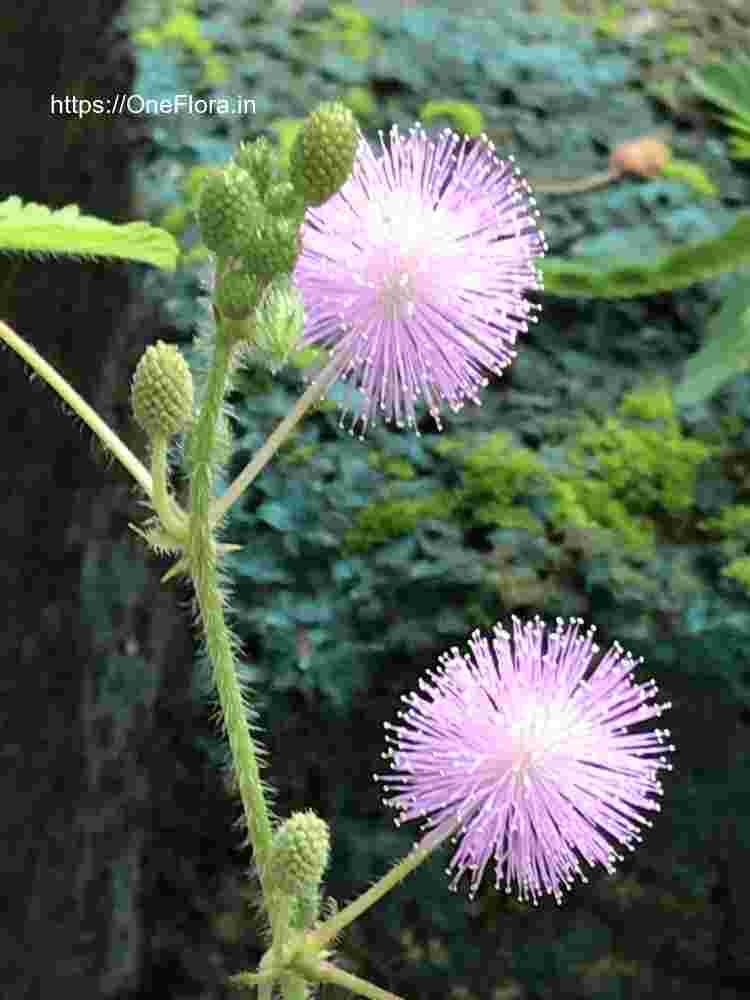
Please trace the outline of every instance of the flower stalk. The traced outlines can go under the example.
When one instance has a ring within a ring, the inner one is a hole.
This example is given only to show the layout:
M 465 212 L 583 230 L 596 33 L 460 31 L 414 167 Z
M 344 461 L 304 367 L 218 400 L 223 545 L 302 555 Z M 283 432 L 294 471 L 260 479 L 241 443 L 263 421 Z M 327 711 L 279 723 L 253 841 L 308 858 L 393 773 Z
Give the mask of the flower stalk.
M 338 375 L 339 365 L 334 359 L 310 385 L 291 411 L 287 414 L 222 496 L 212 502 L 210 510 L 211 522 L 214 526 L 221 520 L 231 505 L 237 500 L 263 469 L 289 436 L 304 416 L 325 394 L 327 390 Z

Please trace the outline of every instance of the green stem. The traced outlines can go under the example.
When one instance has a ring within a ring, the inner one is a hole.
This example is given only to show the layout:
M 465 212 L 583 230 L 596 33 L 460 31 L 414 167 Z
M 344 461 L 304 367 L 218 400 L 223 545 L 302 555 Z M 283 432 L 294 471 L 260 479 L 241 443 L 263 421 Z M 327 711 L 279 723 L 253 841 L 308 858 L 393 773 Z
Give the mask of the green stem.
M 274 963 L 281 968 L 284 949 L 289 935 L 290 912 L 291 900 L 285 892 L 276 892 L 275 899 L 269 908 L 269 914 L 272 930 L 272 946 L 271 950 Z
M 144 466 L 94 410 L 50 364 L 8 326 L 0 320 L 0 337 L 43 378 L 78 415 L 98 437 L 104 446 L 112 453 L 139 484 L 150 498 L 153 491 L 152 477 Z
M 305 977 L 314 982 L 330 983 L 341 987 L 357 995 L 370 998 L 370 1000 L 402 1000 L 402 998 L 367 981 L 343 970 L 325 961 L 308 958 L 300 958 L 293 964 Z
M 309 993 L 305 979 L 295 975 L 284 975 L 280 977 L 280 990 L 283 1000 L 307 1000 Z
M 188 520 L 169 493 L 168 486 L 168 472 L 167 455 L 168 443 L 166 437 L 154 437 L 151 442 L 151 470 L 153 486 L 153 505 L 165 530 L 177 540 L 186 541 L 188 530 Z
M 372 887 L 338 913 L 305 936 L 305 942 L 301 954 L 309 955 L 318 951 L 333 940 L 339 933 L 393 888 L 425 860 L 455 830 L 456 822 L 444 823 L 426 836 L 419 844 Z
M 233 975 L 228 979 L 228 984 L 232 987 L 239 989 L 253 989 L 266 983 L 272 984 L 276 974 L 271 970 L 270 972 L 260 973 L 241 972 Z
M 214 473 L 211 460 L 218 421 L 221 412 L 231 352 L 218 330 L 213 363 L 209 371 L 207 391 L 195 430 L 195 449 L 191 482 L 190 563 L 208 651 L 236 773 L 250 840 L 254 851 L 265 900 L 267 896 L 264 880 L 265 867 L 271 845 L 272 829 L 259 770 L 258 757 L 252 737 L 236 668 L 233 638 L 228 629 L 224 614 L 224 601 L 220 590 L 216 546 L 209 515 Z
M 262 470 L 308 410 L 320 400 L 332 383 L 338 376 L 340 369 L 340 361 L 332 360 L 300 398 L 293 409 L 281 422 L 223 495 L 214 501 L 211 506 L 211 523 L 215 524 L 220 521 L 230 506 L 236 501 Z

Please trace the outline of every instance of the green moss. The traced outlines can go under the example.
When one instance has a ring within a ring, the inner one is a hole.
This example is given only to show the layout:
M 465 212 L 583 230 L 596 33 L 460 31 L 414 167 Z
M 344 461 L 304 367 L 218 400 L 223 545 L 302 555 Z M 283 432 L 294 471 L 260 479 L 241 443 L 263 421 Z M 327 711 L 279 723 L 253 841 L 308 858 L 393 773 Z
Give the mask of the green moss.
M 345 535 L 345 543 L 350 552 L 362 552 L 373 546 L 412 532 L 423 519 L 450 519 L 455 509 L 455 498 L 449 491 L 440 491 L 428 497 L 383 500 L 370 505 L 361 512 L 354 527 Z
M 719 449 L 698 440 L 684 437 L 673 409 L 670 394 L 661 386 L 650 389 L 640 389 L 626 396 L 618 409 L 619 417 L 608 417 L 602 425 L 589 423 L 579 435 L 568 456 L 573 467 L 581 473 L 600 477 L 607 481 L 613 497 L 620 499 L 630 513 L 680 513 L 693 508 L 696 478 L 699 465 Z M 647 419 L 651 425 L 626 423 L 621 417 Z
M 750 554 L 734 555 L 750 545 L 750 505 L 739 504 L 724 509 L 719 516 L 702 520 L 699 525 L 703 530 L 717 533 L 723 542 L 722 548 L 725 557 L 730 557 L 729 563 L 722 568 L 721 575 L 737 580 L 746 591 L 750 592 Z
M 526 508 L 523 498 L 544 492 L 549 475 L 543 464 L 533 452 L 526 448 L 514 447 L 508 434 L 499 432 L 489 436 L 463 458 L 464 470 L 464 484 L 461 493 L 461 503 L 474 521 L 484 524 L 495 524 L 501 527 L 524 527 L 538 534 L 541 530 L 540 523 Z
M 365 62 L 373 52 L 373 40 L 371 34 L 371 19 L 354 4 L 342 3 L 330 6 L 331 17 L 321 23 L 319 31 L 321 41 L 335 44 L 347 55 L 358 62 Z
M 203 75 L 201 83 L 205 85 L 217 85 L 222 83 L 228 78 L 228 69 L 224 60 L 215 53 L 212 41 L 202 35 L 201 21 L 197 13 L 195 0 L 173 0 L 172 4 L 166 4 L 162 20 L 134 32 L 133 38 L 136 43 L 146 48 L 158 48 L 165 45 L 172 45 L 191 55 L 202 65 Z
M 655 526 L 649 519 L 632 515 L 622 501 L 613 496 L 609 486 L 606 482 L 592 478 L 561 476 L 551 482 L 552 493 L 556 502 L 550 521 L 559 530 L 572 526 L 599 537 L 605 542 L 609 533 L 627 550 L 635 554 L 649 554 L 653 551 L 655 539 Z
M 416 478 L 416 470 L 413 464 L 402 458 L 392 457 L 381 451 L 372 450 L 368 456 L 368 462 L 370 466 L 381 471 L 389 478 L 404 481 L 409 481 Z
M 548 523 L 558 531 L 573 527 L 590 535 L 595 546 L 610 547 L 613 543 L 640 557 L 653 555 L 659 530 L 657 516 L 683 514 L 693 508 L 697 470 L 701 463 L 718 449 L 703 442 L 683 437 L 668 388 L 662 384 L 630 392 L 623 400 L 616 417 L 608 417 L 603 424 L 586 423 L 568 453 L 570 468 L 553 474 L 532 450 L 514 446 L 510 435 L 501 431 L 484 437 L 476 444 L 446 437 L 435 446 L 438 453 L 463 469 L 460 486 L 428 498 L 387 500 L 365 509 L 348 538 L 349 544 L 358 551 L 412 531 L 421 519 L 429 517 L 458 519 L 463 523 L 522 529 L 539 536 L 544 531 L 542 516 L 529 509 L 529 499 L 552 500 Z M 403 460 L 380 457 L 372 460 L 391 477 L 410 478 L 416 474 L 412 466 Z
M 733 538 L 740 536 L 750 541 L 750 505 L 739 504 L 724 509 L 718 517 L 705 519 L 700 522 L 700 527 L 708 531 L 714 531 L 724 538 Z
M 622 417 L 631 417 L 649 421 L 661 419 L 676 424 L 676 416 L 670 389 L 664 382 L 658 382 L 652 385 L 639 387 L 626 394 L 618 407 L 618 411 Z
M 750 556 L 742 556 L 733 560 L 721 570 L 721 575 L 736 579 L 749 594 L 750 592 Z

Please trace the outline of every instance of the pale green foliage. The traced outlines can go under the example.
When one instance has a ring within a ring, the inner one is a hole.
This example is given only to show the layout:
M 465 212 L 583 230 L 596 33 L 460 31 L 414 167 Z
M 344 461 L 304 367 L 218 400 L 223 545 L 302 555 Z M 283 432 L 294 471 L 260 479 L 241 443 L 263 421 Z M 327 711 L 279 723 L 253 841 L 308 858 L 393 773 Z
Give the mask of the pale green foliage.
M 419 114 L 420 121 L 427 125 L 431 124 L 435 118 L 444 117 L 449 118 L 458 132 L 471 136 L 480 135 L 484 130 L 484 117 L 480 109 L 469 102 L 452 100 L 433 101 L 425 102 L 421 108 Z
M 738 276 L 733 287 L 725 297 L 719 310 L 709 323 L 705 335 L 705 341 L 700 350 L 687 361 L 682 379 L 674 390 L 674 398 L 677 405 L 685 406 L 699 403 L 709 398 L 724 384 L 739 373 L 750 369 L 750 279 Z
M 539 265 L 543 275 L 545 291 L 554 295 L 587 298 L 629 298 L 658 293 L 684 287 L 736 270 L 750 262 L 750 212 L 739 213 L 733 225 L 719 237 L 702 240 L 682 246 L 669 253 L 651 258 L 607 258 L 600 260 L 582 257 L 572 259 L 545 257 Z
M 0 250 L 40 255 L 44 254 L 83 257 L 107 257 L 144 262 L 168 270 L 175 270 L 179 248 L 170 233 L 144 222 L 136 222 L 119 225 L 91 216 L 81 215 L 78 207 L 72 204 L 59 209 L 53 209 L 31 202 L 25 204 L 15 195 L 0 202 Z
M 681 180 L 699 194 L 706 197 L 718 197 L 719 191 L 717 187 L 710 179 L 703 168 L 698 164 L 682 159 L 671 157 L 661 171 L 662 176 L 674 178 Z
M 731 144 L 733 156 L 738 159 L 750 159 L 750 56 L 741 56 L 732 61 L 715 63 L 707 66 L 700 72 L 692 71 L 688 73 L 689 80 L 704 98 L 716 104 L 729 114 L 723 116 L 722 120 L 733 132 Z

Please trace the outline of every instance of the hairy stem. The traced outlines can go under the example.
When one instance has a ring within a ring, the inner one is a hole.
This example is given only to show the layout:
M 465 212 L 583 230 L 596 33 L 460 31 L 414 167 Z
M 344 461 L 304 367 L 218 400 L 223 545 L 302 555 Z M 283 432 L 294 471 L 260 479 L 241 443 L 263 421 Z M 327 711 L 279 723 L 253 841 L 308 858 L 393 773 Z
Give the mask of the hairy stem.
M 97 436 L 105 447 L 111 452 L 151 498 L 153 487 L 151 475 L 145 467 L 95 411 L 50 364 L 8 326 L 0 320 L 0 337 L 27 363 L 32 367 L 65 402 L 88 426 Z
M 169 492 L 168 487 L 167 439 L 163 436 L 153 438 L 151 442 L 151 468 L 153 488 L 153 504 L 161 523 L 168 533 L 178 540 L 185 541 L 187 537 L 188 527 L 188 521 L 185 513 L 181 510 Z
M 305 977 L 314 982 L 330 983 L 341 987 L 359 996 L 367 997 L 371 1000 L 403 1000 L 399 996 L 381 988 L 326 961 L 307 958 L 301 958 L 295 962 L 295 966 Z
M 226 622 L 219 578 L 216 545 L 209 517 L 214 472 L 211 461 L 229 368 L 230 350 L 218 330 L 214 358 L 209 372 L 207 391 L 195 431 L 195 448 L 191 482 L 190 563 L 209 656 L 213 666 L 213 675 L 231 751 L 246 820 L 249 838 L 254 851 L 265 899 L 264 871 L 271 845 L 272 828 L 259 770 L 258 755 L 251 735 L 249 722 L 236 669 L 235 644 Z

